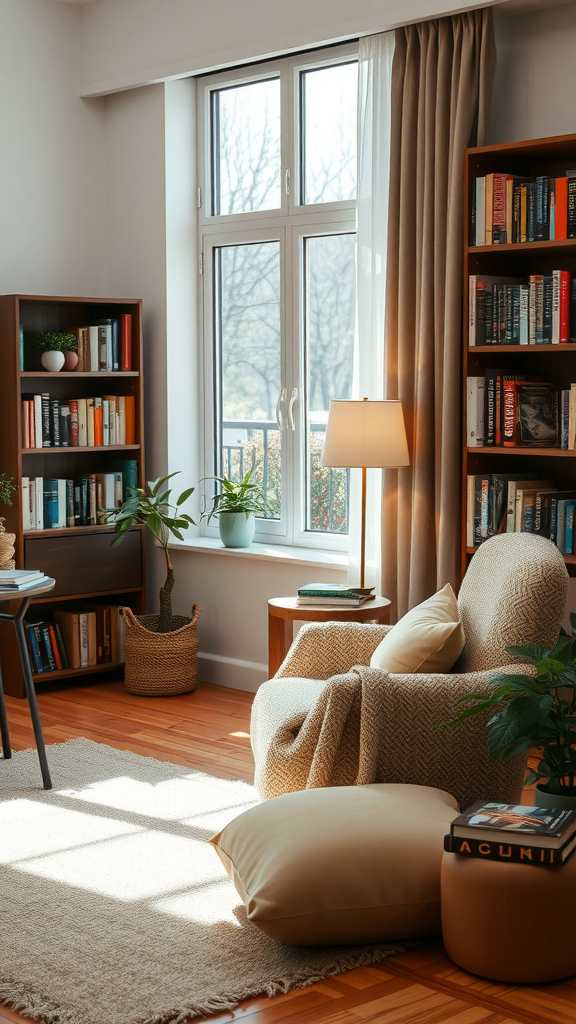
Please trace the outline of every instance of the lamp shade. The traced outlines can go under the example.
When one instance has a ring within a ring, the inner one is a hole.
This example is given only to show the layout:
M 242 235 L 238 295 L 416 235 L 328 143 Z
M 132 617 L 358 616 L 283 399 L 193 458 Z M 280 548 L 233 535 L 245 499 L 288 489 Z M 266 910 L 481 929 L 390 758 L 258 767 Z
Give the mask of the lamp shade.
M 326 467 L 397 468 L 409 465 L 408 448 L 401 401 L 391 400 L 337 400 L 330 403 L 326 434 L 321 464 Z

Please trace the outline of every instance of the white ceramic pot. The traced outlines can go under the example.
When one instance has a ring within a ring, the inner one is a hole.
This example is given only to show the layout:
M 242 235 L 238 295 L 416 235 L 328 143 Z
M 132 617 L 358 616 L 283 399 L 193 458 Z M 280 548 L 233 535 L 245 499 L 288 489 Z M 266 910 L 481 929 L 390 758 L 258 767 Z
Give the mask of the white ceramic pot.
M 42 353 L 41 360 L 42 365 L 47 372 L 57 372 L 61 371 L 64 365 L 65 359 L 64 353 L 60 351 L 47 351 Z
M 220 537 L 225 547 L 238 548 L 248 547 L 251 543 L 253 539 L 255 531 L 255 518 L 251 513 L 248 517 L 243 513 L 229 513 L 219 512 L 219 527 Z

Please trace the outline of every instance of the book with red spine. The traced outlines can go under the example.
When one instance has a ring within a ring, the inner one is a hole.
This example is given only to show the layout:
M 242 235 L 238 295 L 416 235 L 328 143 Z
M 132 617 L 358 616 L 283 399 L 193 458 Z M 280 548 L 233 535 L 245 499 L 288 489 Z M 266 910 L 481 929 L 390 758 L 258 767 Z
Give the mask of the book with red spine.
M 54 627 L 51 623 L 48 623 L 48 631 L 52 653 L 57 670 L 61 670 L 63 667 L 61 656 L 56 637 Z
M 505 244 L 507 240 L 507 213 L 506 209 L 507 189 L 507 181 L 513 177 L 511 175 L 499 173 L 494 173 L 492 181 L 492 229 L 491 244 Z
M 135 403 L 134 396 L 125 396 L 125 444 L 132 445 L 136 443 Z
M 78 446 L 79 442 L 78 404 L 78 399 L 70 399 L 68 403 L 70 414 L 70 422 L 69 445 L 72 447 Z
M 132 315 L 125 313 L 121 315 L 121 323 L 120 327 L 121 333 L 121 371 L 132 371 Z
M 555 180 L 555 240 L 563 240 L 567 239 L 568 213 L 568 178 L 564 176 Z
M 94 446 L 103 446 L 104 441 L 103 436 L 102 402 L 102 401 L 102 398 L 94 398 Z

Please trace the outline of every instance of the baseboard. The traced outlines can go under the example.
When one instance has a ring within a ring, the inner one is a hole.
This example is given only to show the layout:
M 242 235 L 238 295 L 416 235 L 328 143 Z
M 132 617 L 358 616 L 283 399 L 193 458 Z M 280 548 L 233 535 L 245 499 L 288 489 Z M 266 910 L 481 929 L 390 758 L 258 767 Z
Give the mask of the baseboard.
M 268 678 L 268 672 L 267 665 L 258 663 L 199 651 L 198 658 L 197 677 L 203 682 L 251 692 L 256 692 L 261 684 Z

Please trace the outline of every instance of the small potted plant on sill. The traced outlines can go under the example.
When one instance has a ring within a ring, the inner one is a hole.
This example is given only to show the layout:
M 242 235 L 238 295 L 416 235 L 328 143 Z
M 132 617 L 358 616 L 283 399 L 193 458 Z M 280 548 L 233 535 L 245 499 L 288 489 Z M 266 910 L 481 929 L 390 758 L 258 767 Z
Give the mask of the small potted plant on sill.
M 239 482 L 234 482 L 225 476 L 205 478 L 216 481 L 222 489 L 212 497 L 211 506 L 203 512 L 201 518 L 209 522 L 213 517 L 218 517 L 220 537 L 225 547 L 236 548 L 248 547 L 254 538 L 255 528 L 255 516 L 264 514 L 268 509 L 263 489 L 250 481 L 254 469 L 250 469 Z
M 116 535 L 110 546 L 119 545 L 128 531 L 138 525 L 144 525 L 150 531 L 163 550 L 166 566 L 166 578 L 159 592 L 159 614 L 135 615 L 127 606 L 123 610 L 126 629 L 125 640 L 125 685 L 129 692 L 146 696 L 182 694 L 194 690 L 196 679 L 196 661 L 199 644 L 197 626 L 200 608 L 194 603 L 191 618 L 172 614 L 172 595 L 174 576 L 168 545 L 170 536 L 183 540 L 182 532 L 195 524 L 193 519 L 180 509 L 194 491 L 193 486 L 182 492 L 174 503 L 170 502 L 171 489 L 166 489 L 166 483 L 175 473 L 147 483 L 146 488 L 134 488 L 132 493 L 119 508 L 102 510 L 106 521 L 114 524 Z
M 77 345 L 77 339 L 74 334 L 48 331 L 36 336 L 35 341 L 42 354 L 41 359 L 42 366 L 49 372 L 58 372 L 64 368 L 69 371 L 74 370 L 78 364 Z
M 9 570 L 15 568 L 14 554 L 16 535 L 13 533 L 8 533 L 4 526 L 5 519 L 0 516 L 0 570 Z M 13 476 L 9 476 L 4 472 L 0 474 L 0 506 L 13 506 L 12 497 L 16 489 L 15 481 Z
M 492 693 L 471 695 L 459 700 L 469 705 L 447 724 L 451 725 L 480 713 L 492 713 L 487 723 L 489 747 L 493 757 L 507 758 L 534 749 L 541 754 L 537 765 L 529 770 L 524 785 L 535 783 L 535 805 L 545 807 L 576 808 L 576 661 L 573 650 L 574 640 L 563 634 L 552 651 L 533 644 L 505 648 L 508 653 L 535 667 L 534 674 L 519 674 L 496 673 L 491 678 Z M 576 615 L 572 624 L 576 627 Z

